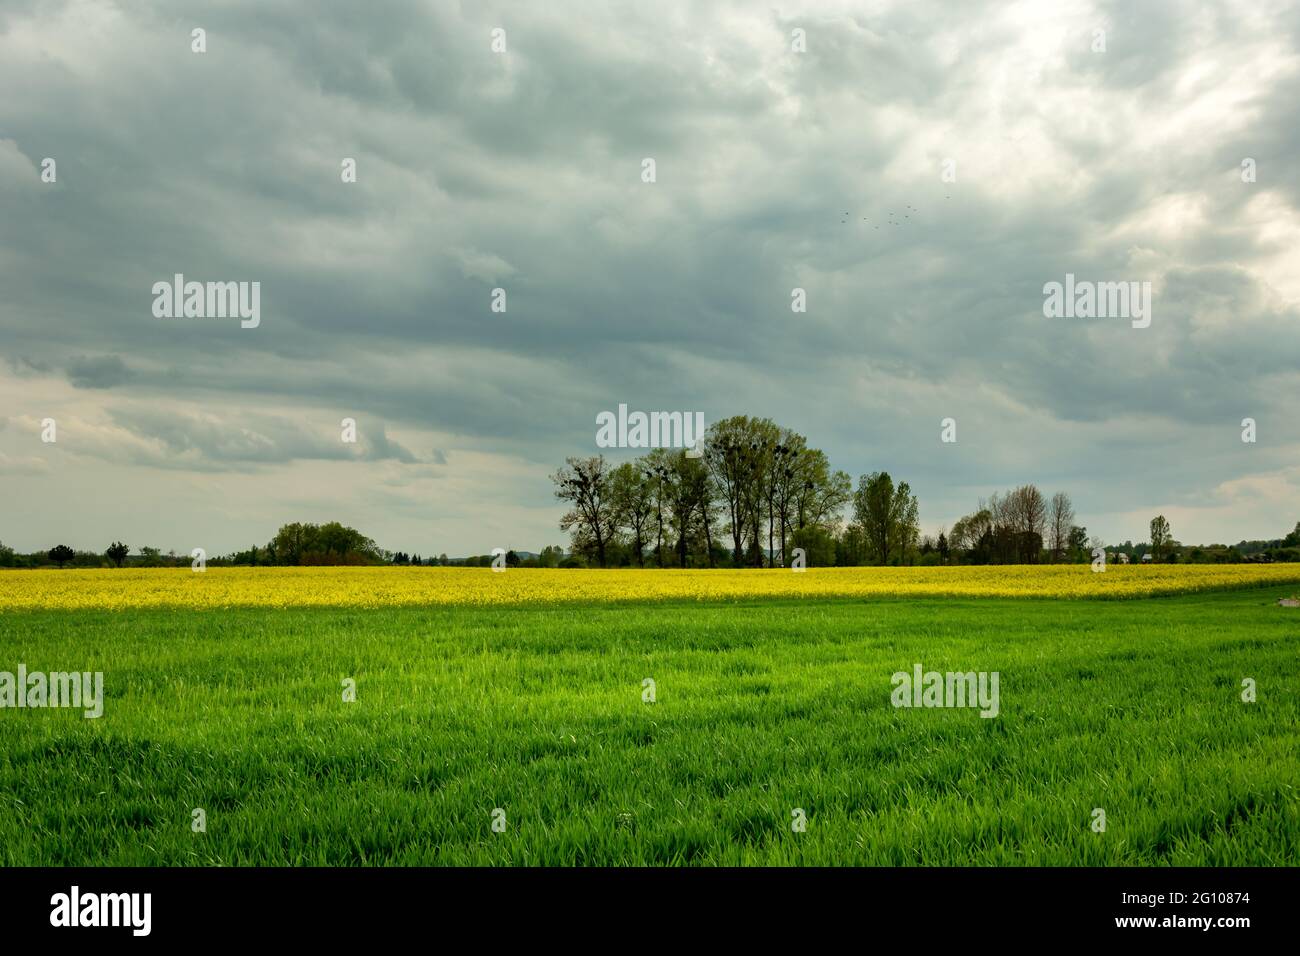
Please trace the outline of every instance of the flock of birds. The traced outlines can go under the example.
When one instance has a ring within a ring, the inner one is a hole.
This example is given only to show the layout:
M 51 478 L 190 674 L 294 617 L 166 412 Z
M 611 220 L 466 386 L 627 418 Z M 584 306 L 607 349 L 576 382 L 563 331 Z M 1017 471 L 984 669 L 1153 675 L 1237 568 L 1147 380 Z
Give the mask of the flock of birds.
M 895 218 L 895 212 L 889 211 L 885 226 L 897 226 L 905 225 L 904 221 L 910 219 L 910 212 L 917 212 L 916 208 L 906 204 L 904 208 L 909 211 L 903 213 L 901 220 Z M 848 224 L 850 213 L 846 210 L 840 224 Z M 868 217 L 861 217 L 864 223 L 870 221 Z M 881 227 L 877 224 L 873 228 L 877 230 Z M 944 197 L 950 199 L 950 195 Z
M 905 204 L 905 209 L 910 211 L 902 213 L 902 219 L 896 220 L 894 211 L 889 212 L 885 225 L 890 226 L 900 226 L 904 224 L 904 220 L 910 219 L 910 213 L 918 211 L 909 204 Z M 845 211 L 841 224 L 847 224 L 849 221 L 849 212 Z M 862 217 L 863 222 L 870 222 L 869 217 Z M 876 224 L 873 228 L 878 230 L 881 226 Z

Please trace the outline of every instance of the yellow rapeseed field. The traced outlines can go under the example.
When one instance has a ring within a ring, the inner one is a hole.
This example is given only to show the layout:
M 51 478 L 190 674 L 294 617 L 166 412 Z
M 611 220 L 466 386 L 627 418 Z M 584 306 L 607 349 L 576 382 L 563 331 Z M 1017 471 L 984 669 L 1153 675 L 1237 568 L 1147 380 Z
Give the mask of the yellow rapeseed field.
M 1098 574 L 1085 565 L 894 568 L 817 568 L 805 570 L 584 570 L 372 567 L 250 568 L 78 570 L 0 571 L 0 610 L 269 607 L 335 606 L 364 608 L 429 605 L 533 605 L 677 600 L 720 601 L 777 598 L 998 597 L 1112 599 L 1300 583 L 1300 564 L 1113 566 Z

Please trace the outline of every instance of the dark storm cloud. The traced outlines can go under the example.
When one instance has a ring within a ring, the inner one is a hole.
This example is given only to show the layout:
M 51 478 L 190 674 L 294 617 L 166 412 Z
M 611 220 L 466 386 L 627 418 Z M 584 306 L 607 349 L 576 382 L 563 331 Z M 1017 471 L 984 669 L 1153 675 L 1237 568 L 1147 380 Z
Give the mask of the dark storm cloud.
M 804 432 L 846 470 L 905 469 L 937 523 L 976 489 L 1050 477 L 1109 513 L 1153 500 L 1130 475 L 1159 475 L 1159 500 L 1190 499 L 1251 469 L 1277 467 L 1300 436 L 1290 405 L 1299 353 L 1292 247 L 1297 236 L 1296 13 L 1204 4 L 1192 18 L 1174 4 L 1102 4 L 1061 14 L 995 5 L 895 4 L 868 16 L 850 4 L 792 16 L 741 4 L 595 6 L 576 12 L 534 4 L 392 3 L 380 13 L 352 2 L 282 3 L 22 3 L 0 15 L 0 224 L 0 330 L 12 380 L 62 370 L 131 440 L 95 446 L 103 461 L 213 473 L 357 456 L 395 468 L 466 461 L 429 448 L 451 444 L 545 469 L 572 453 L 594 453 L 595 414 L 627 401 L 632 407 L 765 414 Z M 1152 280 L 1158 291 L 1152 328 L 1133 331 L 1127 321 L 1045 319 L 1042 286 L 1071 272 L 1082 279 Z M 154 318 L 151 286 L 178 273 L 197 281 L 260 281 L 262 321 Z M 1208 437 L 1232 436 L 1244 414 L 1271 422 L 1270 445 L 1252 460 L 1203 454 Z M 364 424 L 360 453 L 338 445 L 337 420 L 349 414 Z M 937 448 L 938 421 L 949 414 L 961 420 L 959 448 Z M 550 508 L 544 477 L 521 505 Z M 1243 185 L 1238 164 L 1256 157 L 1261 181 Z M 208 53 L 190 53 L 190 29 L 207 29 Z M 57 184 L 38 182 L 45 156 L 58 159 Z M 491 53 L 489 30 L 506 28 L 508 53 Z M 808 313 L 790 312 L 791 288 L 807 289 Z M 808 53 L 788 52 L 793 28 L 807 30 Z M 358 160 L 358 182 L 340 183 L 343 158 Z M 656 159 L 658 182 L 639 181 L 642 158 Z M 488 310 L 495 286 L 509 295 L 505 314 Z M 958 182 L 940 181 L 944 159 L 956 159 Z M 1091 51 L 1095 28 L 1107 30 L 1107 52 Z M 15 412 L 39 421 L 39 402 Z
M 332 431 L 316 423 L 263 414 L 243 414 L 236 425 L 216 416 L 183 414 L 148 408 L 113 411 L 113 422 L 142 441 L 134 454 L 135 463 L 160 467 L 177 467 L 214 470 L 263 466 L 299 460 L 342 461 L 348 460 L 445 463 L 445 456 L 436 451 L 422 459 L 387 434 L 383 424 L 357 423 L 357 442 L 344 442 L 342 427 Z
M 127 382 L 131 377 L 130 371 L 119 356 L 76 356 L 71 359 L 66 370 L 68 379 L 73 386 L 79 388 L 110 388 Z

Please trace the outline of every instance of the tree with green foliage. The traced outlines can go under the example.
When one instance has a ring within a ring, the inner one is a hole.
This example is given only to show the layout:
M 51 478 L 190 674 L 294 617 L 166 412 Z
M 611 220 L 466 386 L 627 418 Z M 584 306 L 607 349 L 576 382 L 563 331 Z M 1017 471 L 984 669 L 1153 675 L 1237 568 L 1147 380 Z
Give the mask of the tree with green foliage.
M 1089 538 L 1086 527 L 1074 525 L 1070 530 L 1068 538 L 1068 545 L 1072 560 L 1077 563 L 1089 561 L 1091 555 L 1088 548 Z
M 106 557 L 114 563 L 116 567 L 120 568 L 129 554 L 129 547 L 119 541 L 114 541 L 106 550 Z
M 556 498 L 572 506 L 560 520 L 561 530 L 573 533 L 574 551 L 593 551 L 600 567 L 606 567 L 606 550 L 615 532 L 615 510 L 611 494 L 611 470 L 603 455 L 586 458 L 569 457 L 566 461 L 566 465 L 552 476 Z
M 881 471 L 861 476 L 858 490 L 854 497 L 854 515 L 856 523 L 863 529 L 868 549 L 868 560 L 877 565 L 903 562 L 909 549 L 914 546 L 919 535 L 918 504 L 907 483 L 902 481 L 896 487 L 889 473 Z
M 376 543 L 355 529 L 334 521 L 321 525 L 297 522 L 283 525 L 266 548 L 268 555 L 274 563 L 287 566 L 361 564 L 383 559 Z M 400 552 L 403 564 L 409 563 L 410 555 Z
M 704 447 L 704 460 L 713 477 L 731 536 L 733 562 L 738 568 L 746 562 L 746 540 L 750 542 L 749 555 L 752 562 L 756 551 L 764 496 L 762 482 L 766 467 L 765 449 L 776 443 L 778 427 L 768 419 L 758 419 L 743 415 L 727 418 L 709 426 Z
M 614 512 L 613 521 L 616 526 L 627 530 L 634 561 L 640 567 L 645 567 L 645 548 L 648 543 L 647 538 L 655 512 L 655 499 L 654 490 L 649 474 L 634 462 L 624 462 L 612 470 L 610 482 L 610 491 Z M 559 555 L 555 555 L 555 564 L 545 566 L 558 566 Z
M 1158 515 L 1150 521 L 1150 542 L 1153 560 L 1158 562 L 1164 560 L 1170 548 L 1171 542 L 1171 535 L 1169 521 L 1162 515 Z
M 792 557 L 794 549 L 804 549 L 805 567 L 818 567 L 833 566 L 837 560 L 837 541 L 822 524 L 809 524 L 794 531 L 791 537 Z

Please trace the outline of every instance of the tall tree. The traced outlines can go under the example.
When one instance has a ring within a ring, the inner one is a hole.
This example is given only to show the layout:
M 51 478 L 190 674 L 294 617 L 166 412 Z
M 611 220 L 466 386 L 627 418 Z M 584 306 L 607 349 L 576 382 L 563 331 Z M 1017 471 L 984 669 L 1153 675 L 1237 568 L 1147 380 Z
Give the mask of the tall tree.
M 896 488 L 888 472 L 876 472 L 861 476 L 859 487 L 854 499 L 855 521 L 862 529 L 867 541 L 869 560 L 876 564 L 885 565 L 896 559 L 901 563 L 919 535 L 918 507 L 916 497 L 911 494 L 909 485 L 902 481 Z
M 987 507 L 982 507 L 970 515 L 964 516 L 954 523 L 949 538 L 950 546 L 956 550 L 965 552 L 975 549 L 979 543 L 991 530 L 993 521 L 991 513 Z
M 767 418 L 751 421 L 752 437 L 747 449 L 741 449 L 745 464 L 745 508 L 750 521 L 750 563 L 755 567 L 761 567 L 770 560 L 771 552 L 769 535 L 769 547 L 766 561 L 763 554 L 761 529 L 764 517 L 764 505 L 768 503 L 770 520 L 770 504 L 768 491 L 772 478 L 774 455 L 780 432 L 779 428 Z
M 1077 525 L 1070 528 L 1068 542 L 1072 560 L 1076 562 L 1085 561 L 1091 556 L 1088 547 L 1089 540 L 1086 527 Z
M 784 566 L 789 531 L 793 521 L 795 486 L 801 475 L 800 458 L 807 454 L 807 445 L 804 437 L 788 429 L 782 429 L 779 439 L 773 449 L 773 458 L 768 495 L 769 523 L 769 553 L 774 563 Z M 777 532 L 776 537 L 780 548 L 775 550 L 772 543 L 773 531 Z
M 707 543 L 705 549 L 710 551 L 711 531 L 709 520 L 714 506 L 708 467 L 701 459 L 688 457 L 683 450 L 656 449 L 646 457 L 655 463 L 668 513 L 668 524 L 675 537 L 674 549 L 680 567 L 687 567 L 692 541 L 698 528 Z
M 746 523 L 745 505 L 747 500 L 746 487 L 748 476 L 748 465 L 745 451 L 751 439 L 750 419 L 746 416 L 735 416 L 715 423 L 708 428 L 704 459 L 720 491 L 727 518 L 733 546 L 733 560 L 736 566 L 742 565 L 744 552 L 743 542 Z
M 700 458 L 691 458 L 682 453 L 678 466 L 681 481 L 684 486 L 690 509 L 688 517 L 691 521 L 698 522 L 698 528 L 703 533 L 706 558 L 709 567 L 715 567 L 713 547 L 713 532 L 716 525 L 719 508 L 718 490 L 709 466 Z
M 573 533 L 575 549 L 593 549 L 600 567 L 606 566 L 606 550 L 613 532 L 614 520 L 614 508 L 610 492 L 610 469 L 602 454 L 594 457 L 566 459 L 566 465 L 552 476 L 557 499 L 567 502 L 573 507 L 561 518 L 560 529 Z
M 1158 515 L 1150 521 L 1150 542 L 1154 562 L 1164 560 L 1171 542 L 1171 534 L 1169 522 L 1163 515 Z
M 796 530 L 816 523 L 833 530 L 838 527 L 841 512 L 853 497 L 852 477 L 843 471 L 831 471 L 828 458 L 822 450 L 809 448 L 803 451 L 797 458 L 793 494 L 794 519 Z
M 1065 492 L 1058 492 L 1053 495 L 1049 508 L 1048 525 L 1050 547 L 1053 562 L 1059 562 L 1070 546 L 1070 534 L 1075 518 L 1071 500 Z
M 656 528 L 655 560 L 658 567 L 664 567 L 663 551 L 665 503 L 669 500 L 671 483 L 673 476 L 666 459 L 666 450 L 657 449 L 640 459 L 644 477 L 652 494 L 654 503 Z
M 1042 546 L 1047 520 L 1047 502 L 1040 490 L 1032 484 L 1025 484 L 1011 491 L 1005 500 L 1011 528 L 1014 533 L 1014 546 L 1017 559 L 1023 563 L 1037 563 Z
M 681 567 L 685 567 L 693 506 L 690 499 L 690 491 L 684 478 L 682 463 L 685 459 L 685 451 L 658 447 L 645 456 L 658 480 L 657 486 L 663 503 L 667 529 L 673 537 L 670 549 Z
M 627 530 L 636 562 L 640 567 L 644 567 L 646 539 L 655 511 L 654 493 L 651 480 L 635 462 L 624 462 L 615 468 L 611 474 L 610 491 L 616 527 Z

